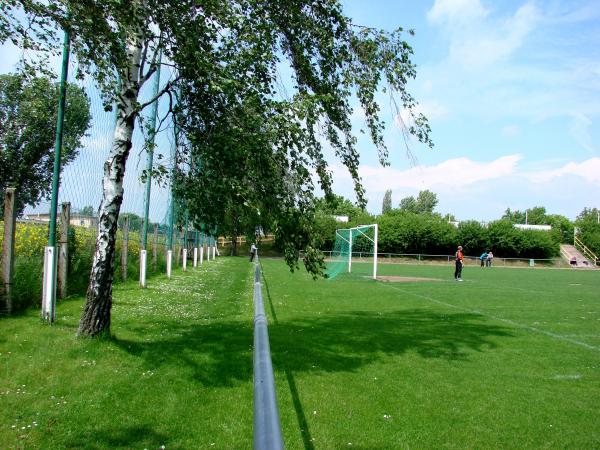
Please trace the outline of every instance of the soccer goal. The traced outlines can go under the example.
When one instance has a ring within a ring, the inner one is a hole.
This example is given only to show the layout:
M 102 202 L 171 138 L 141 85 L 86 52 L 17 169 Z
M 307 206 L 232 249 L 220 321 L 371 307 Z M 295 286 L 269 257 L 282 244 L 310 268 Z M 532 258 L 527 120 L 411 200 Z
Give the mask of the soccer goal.
M 376 280 L 377 274 L 377 262 L 378 248 L 377 244 L 378 236 L 378 224 L 362 225 L 352 228 L 336 230 L 336 237 L 333 251 L 327 262 L 327 274 L 328 278 L 332 279 L 343 273 L 350 273 L 354 275 L 361 275 L 371 277 Z

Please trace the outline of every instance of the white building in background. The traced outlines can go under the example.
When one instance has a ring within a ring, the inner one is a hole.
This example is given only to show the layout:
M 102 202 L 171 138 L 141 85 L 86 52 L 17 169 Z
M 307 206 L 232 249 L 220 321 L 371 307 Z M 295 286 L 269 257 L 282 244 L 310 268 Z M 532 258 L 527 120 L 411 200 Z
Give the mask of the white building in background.
M 514 224 L 513 226 L 516 228 L 523 230 L 528 230 L 547 231 L 551 231 L 552 227 L 549 225 L 541 225 L 521 224 Z
M 75 226 L 79 226 L 89 228 L 96 228 L 98 224 L 98 217 L 85 215 L 75 214 L 71 214 L 69 224 Z M 34 214 L 24 214 L 18 219 L 21 221 L 33 222 L 46 223 L 50 221 L 50 215 L 47 213 L 36 213 Z

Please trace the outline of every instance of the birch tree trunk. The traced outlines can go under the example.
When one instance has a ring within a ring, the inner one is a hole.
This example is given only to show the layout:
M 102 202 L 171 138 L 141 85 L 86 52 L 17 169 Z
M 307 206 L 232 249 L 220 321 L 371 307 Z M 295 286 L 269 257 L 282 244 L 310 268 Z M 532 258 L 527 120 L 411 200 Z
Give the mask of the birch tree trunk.
M 100 206 L 98 230 L 95 253 L 92 266 L 86 301 L 79 325 L 78 335 L 90 337 L 109 333 L 111 316 L 113 272 L 116 244 L 117 221 L 123 198 L 123 181 L 126 163 L 132 144 L 132 138 L 138 105 L 137 101 L 140 88 L 140 67 L 144 34 L 140 25 L 127 41 L 127 51 L 129 66 L 126 73 L 121 78 L 121 87 L 117 103 L 117 122 L 115 128 L 112 147 L 108 159 L 104 164 L 103 185 L 103 198 Z

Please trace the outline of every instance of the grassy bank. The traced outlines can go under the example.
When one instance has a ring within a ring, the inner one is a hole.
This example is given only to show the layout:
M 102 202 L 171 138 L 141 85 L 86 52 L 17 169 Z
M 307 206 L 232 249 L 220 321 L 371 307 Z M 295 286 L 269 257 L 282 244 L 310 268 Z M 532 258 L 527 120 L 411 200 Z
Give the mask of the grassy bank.
M 115 286 L 112 322 L 113 339 L 99 341 L 75 338 L 75 334 L 83 299 L 77 298 L 61 303 L 58 308 L 58 322 L 52 327 L 40 323 L 37 310 L 20 317 L 0 319 L 0 448 L 88 448 L 93 449 L 124 448 L 155 449 L 162 448 L 250 448 L 252 436 L 252 280 L 250 266 L 245 258 L 226 258 L 206 263 L 197 270 L 176 273 L 172 281 L 160 276 L 150 281 L 148 290 L 140 291 L 135 283 L 129 282 Z

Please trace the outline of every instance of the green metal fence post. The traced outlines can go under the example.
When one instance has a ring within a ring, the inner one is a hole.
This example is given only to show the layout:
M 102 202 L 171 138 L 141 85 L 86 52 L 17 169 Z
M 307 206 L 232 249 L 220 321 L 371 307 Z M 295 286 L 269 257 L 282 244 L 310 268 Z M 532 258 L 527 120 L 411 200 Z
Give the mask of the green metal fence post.
M 156 132 L 156 122 L 158 111 L 158 106 L 159 100 L 157 98 L 152 105 L 149 129 L 150 129 L 150 133 L 148 141 L 147 163 L 146 170 L 146 180 L 144 208 L 144 219 L 141 240 L 142 249 L 146 249 L 147 245 L 147 236 L 149 220 L 149 213 L 151 184 L 152 178 L 151 176 L 153 164 L 154 147 Z M 153 89 L 153 96 L 157 96 L 160 86 L 160 81 L 162 53 L 160 50 L 158 60 L 158 67 L 155 75 Z
M 56 224 L 58 201 L 58 195 L 60 176 L 60 167 L 63 136 L 63 128 L 66 99 L 66 94 L 70 46 L 70 35 L 68 30 L 64 30 L 64 35 L 61 74 L 56 129 L 56 133 L 54 149 L 54 161 L 52 181 L 48 245 L 46 248 L 45 257 L 43 289 L 43 307 L 42 314 L 43 318 L 49 322 L 53 323 L 55 318 L 56 296 L 56 265 L 57 261 L 56 250 Z

